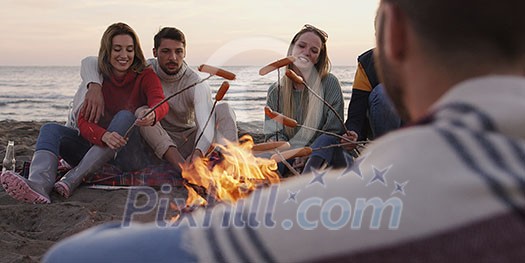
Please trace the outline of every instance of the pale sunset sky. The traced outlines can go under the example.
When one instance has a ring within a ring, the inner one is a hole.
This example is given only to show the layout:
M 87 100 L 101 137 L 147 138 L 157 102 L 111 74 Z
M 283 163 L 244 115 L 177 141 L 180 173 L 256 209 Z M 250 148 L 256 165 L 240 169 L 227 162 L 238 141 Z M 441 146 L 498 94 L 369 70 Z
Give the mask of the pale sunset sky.
M 63 0 L 2 0 L 0 31 L 0 66 L 46 66 L 50 65 L 65 66 L 78 66 L 83 57 L 97 54 L 103 32 L 113 22 L 125 22 L 138 33 L 146 58 L 152 57 L 153 37 L 161 27 L 170 26 L 177 27 L 185 33 L 187 40 L 187 55 L 186 60 L 191 66 L 206 63 L 217 66 L 230 65 L 258 65 L 262 66 L 285 56 L 289 42 L 295 33 L 305 24 L 312 24 L 328 33 L 328 52 L 333 65 L 356 65 L 356 56 L 375 45 L 373 21 L 379 0 L 294 0 L 229 0 L 99 0 L 85 1 Z

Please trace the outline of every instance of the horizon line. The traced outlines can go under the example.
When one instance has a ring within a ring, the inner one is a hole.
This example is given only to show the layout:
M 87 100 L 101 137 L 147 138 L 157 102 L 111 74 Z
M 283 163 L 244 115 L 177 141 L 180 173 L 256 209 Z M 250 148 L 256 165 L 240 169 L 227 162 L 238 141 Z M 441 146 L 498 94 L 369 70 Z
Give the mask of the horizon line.
M 0 67 L 80 67 L 80 65 L 6 65 L 0 64 Z M 263 67 L 266 65 L 223 65 L 223 67 Z M 332 67 L 354 67 L 357 65 L 341 65 L 337 64 L 339 65 L 332 65 Z M 198 67 L 203 64 L 199 64 L 197 65 L 188 65 L 191 67 Z M 205 64 L 207 63 L 202 63 Z

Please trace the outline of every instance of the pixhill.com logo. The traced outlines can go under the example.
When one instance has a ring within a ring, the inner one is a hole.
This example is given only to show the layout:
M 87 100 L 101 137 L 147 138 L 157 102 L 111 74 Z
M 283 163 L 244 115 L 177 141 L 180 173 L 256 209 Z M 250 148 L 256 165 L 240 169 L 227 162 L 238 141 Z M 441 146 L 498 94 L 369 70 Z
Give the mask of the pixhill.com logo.
M 309 175 L 303 175 L 298 178 L 293 178 L 288 182 L 272 185 L 268 188 L 255 190 L 249 198 L 240 200 L 232 205 L 219 205 L 205 209 L 204 213 L 180 213 L 180 218 L 175 221 L 166 220 L 164 216 L 169 207 L 169 203 L 176 203 L 178 207 L 184 207 L 185 200 L 181 199 L 168 200 L 164 198 L 159 198 L 157 191 L 149 187 L 130 189 L 122 223 L 123 226 L 130 226 L 132 219 L 134 215 L 157 211 L 157 226 L 162 227 L 177 227 L 183 224 L 190 227 L 209 227 L 213 224 L 222 227 L 281 228 L 286 231 L 297 227 L 306 230 L 321 228 L 336 230 L 347 228 L 358 230 L 363 228 L 376 229 L 384 227 L 390 230 L 395 230 L 399 228 L 403 209 L 403 202 L 402 198 L 406 196 L 406 188 L 409 181 L 399 182 L 394 178 L 390 178 L 389 173 L 394 166 L 393 164 L 383 167 L 378 167 L 366 161 L 370 153 L 353 162 L 352 157 L 346 154 L 347 163 L 354 163 L 343 170 L 314 171 Z M 358 184 L 364 191 L 374 189 L 373 193 L 378 193 L 378 189 L 383 194 L 375 196 L 357 197 L 340 190 L 351 184 Z M 147 203 L 137 206 L 136 198 L 147 195 Z M 170 186 L 163 186 L 161 192 L 166 194 L 174 189 Z

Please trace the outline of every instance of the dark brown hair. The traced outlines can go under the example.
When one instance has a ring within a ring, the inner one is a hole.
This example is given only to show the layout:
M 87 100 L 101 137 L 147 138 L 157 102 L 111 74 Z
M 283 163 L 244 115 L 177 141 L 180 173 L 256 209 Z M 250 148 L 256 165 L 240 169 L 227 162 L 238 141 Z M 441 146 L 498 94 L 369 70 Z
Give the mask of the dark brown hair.
M 496 59 L 503 62 L 514 61 L 523 58 L 525 49 L 525 0 L 502 0 L 498 1 L 490 0 L 382 0 L 382 2 L 391 3 L 396 6 L 405 13 L 414 29 L 426 46 L 432 50 L 438 56 L 446 57 L 450 55 L 476 59 L 481 56 L 485 59 Z
M 184 47 L 186 47 L 186 41 L 184 33 L 180 30 L 176 28 L 172 27 L 163 27 L 154 37 L 154 48 L 157 49 L 159 48 L 162 39 L 169 39 L 178 41 L 182 42 Z

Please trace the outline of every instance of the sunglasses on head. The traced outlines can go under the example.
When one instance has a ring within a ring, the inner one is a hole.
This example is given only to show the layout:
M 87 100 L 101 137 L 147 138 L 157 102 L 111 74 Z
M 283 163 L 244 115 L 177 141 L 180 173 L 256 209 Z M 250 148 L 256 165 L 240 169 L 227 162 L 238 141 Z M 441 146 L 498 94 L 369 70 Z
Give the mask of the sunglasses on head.
M 310 30 L 314 31 L 323 37 L 325 41 L 328 39 L 328 34 L 324 31 L 314 26 L 309 24 L 305 24 L 303 27 L 303 30 Z

